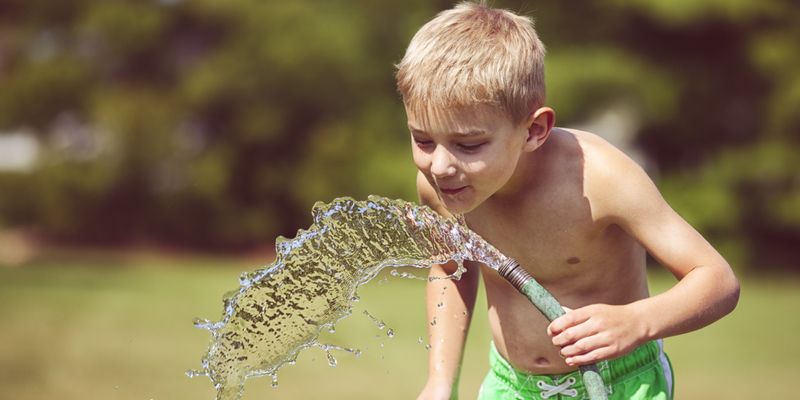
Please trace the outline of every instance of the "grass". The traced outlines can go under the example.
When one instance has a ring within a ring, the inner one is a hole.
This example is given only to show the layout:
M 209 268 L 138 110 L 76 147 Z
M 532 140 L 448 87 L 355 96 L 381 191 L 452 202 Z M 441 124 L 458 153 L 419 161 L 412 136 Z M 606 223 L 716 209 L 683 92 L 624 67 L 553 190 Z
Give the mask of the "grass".
M 258 264 L 245 261 L 152 257 L 106 257 L 38 263 L 20 268 L 0 268 L 0 399 L 28 400 L 53 399 L 213 399 L 213 388 L 206 378 L 188 379 L 182 372 L 197 367 L 208 344 L 208 333 L 194 328 L 191 321 L 196 316 L 218 319 L 221 313 L 223 293 L 236 287 L 239 272 L 253 269 Z M 280 370 L 278 389 L 271 388 L 269 379 L 257 379 L 247 382 L 244 399 L 312 399 L 316 398 L 383 399 L 413 399 L 425 381 L 427 352 L 417 338 L 425 337 L 424 282 L 381 276 L 363 288 L 353 316 L 341 322 L 335 334 L 326 334 L 322 341 L 362 349 L 361 358 L 347 353 L 336 353 L 340 365 L 331 369 L 320 349 L 305 350 L 297 364 Z M 796 392 L 791 382 L 800 371 L 796 363 L 800 356 L 797 340 L 800 323 L 796 309 L 800 301 L 800 279 L 743 280 L 741 304 L 732 315 L 701 331 L 666 340 L 666 347 L 675 368 L 678 400 L 704 397 L 734 399 L 767 398 L 792 398 Z M 478 312 L 469 338 L 462 374 L 461 391 L 463 400 L 474 398 L 486 369 L 487 334 L 484 313 Z M 366 309 L 396 331 L 394 339 L 361 314 Z M 652 292 L 660 292 L 672 284 L 668 276 L 651 275 Z M 486 308 L 482 300 L 476 307 Z

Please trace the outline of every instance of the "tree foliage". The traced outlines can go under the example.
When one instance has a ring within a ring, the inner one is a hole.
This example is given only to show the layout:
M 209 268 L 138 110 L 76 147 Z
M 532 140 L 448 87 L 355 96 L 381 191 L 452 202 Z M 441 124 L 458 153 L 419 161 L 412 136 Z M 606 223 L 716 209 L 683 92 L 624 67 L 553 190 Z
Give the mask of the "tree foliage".
M 34 225 L 53 237 L 114 242 L 142 238 L 206 247 L 250 246 L 307 225 L 310 205 L 340 196 L 363 197 L 370 193 L 414 199 L 414 178 L 402 106 L 394 89 L 393 68 L 416 29 L 451 2 L 311 1 L 215 0 L 95 1 L 1 0 L 0 5 L 0 134 L 23 131 L 37 135 L 42 147 L 36 163 L 31 169 L 0 172 L 0 225 Z M 497 5 L 533 15 L 547 48 L 548 101 L 556 108 L 562 126 L 579 123 L 615 104 L 625 104 L 637 114 L 636 142 L 656 167 L 663 191 L 676 209 L 710 236 L 737 265 L 788 266 L 795 246 L 800 242 L 800 182 L 797 158 L 800 134 L 800 52 L 799 5 L 790 0 L 744 1 L 700 0 L 541 2 L 497 1 Z

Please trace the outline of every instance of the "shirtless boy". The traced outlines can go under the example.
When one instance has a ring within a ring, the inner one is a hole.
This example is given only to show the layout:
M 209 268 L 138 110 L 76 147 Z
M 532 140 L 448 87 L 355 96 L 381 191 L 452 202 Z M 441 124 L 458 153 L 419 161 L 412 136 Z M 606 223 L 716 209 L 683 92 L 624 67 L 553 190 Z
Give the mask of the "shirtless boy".
M 455 399 L 464 344 L 474 304 L 480 275 L 485 280 L 491 336 L 490 369 L 479 394 L 479 399 L 581 398 L 586 395 L 577 371 L 580 365 L 610 360 L 601 370 L 612 399 L 672 399 L 672 372 L 659 339 L 699 329 L 730 313 L 738 302 L 739 284 L 724 258 L 694 229 L 669 207 L 645 172 L 627 156 L 595 134 L 554 126 L 555 111 L 545 105 L 543 67 L 544 49 L 528 18 L 477 4 L 464 3 L 440 14 L 417 32 L 397 68 L 397 81 L 406 109 L 421 202 L 443 214 L 462 213 L 469 227 L 524 267 L 569 310 L 564 316 L 550 323 L 527 300 L 494 271 L 478 264 L 466 264 L 469 271 L 459 281 L 437 280 L 427 284 L 428 319 L 438 322 L 429 327 L 429 374 L 419 399 Z M 680 280 L 663 294 L 649 296 L 646 277 L 646 251 Z M 447 264 L 432 267 L 431 275 L 440 276 L 451 273 L 456 266 Z

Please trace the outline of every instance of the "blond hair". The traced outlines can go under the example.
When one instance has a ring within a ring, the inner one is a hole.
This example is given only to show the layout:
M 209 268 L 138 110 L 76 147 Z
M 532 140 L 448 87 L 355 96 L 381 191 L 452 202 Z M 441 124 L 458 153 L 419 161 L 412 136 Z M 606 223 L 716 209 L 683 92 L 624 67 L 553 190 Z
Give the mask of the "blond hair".
M 464 2 L 449 10 L 443 11 L 421 28 L 412 39 L 403 58 L 397 66 L 396 76 L 397 86 L 406 106 L 417 111 L 488 104 L 506 111 L 515 123 L 521 123 L 536 107 L 544 104 L 545 93 L 544 74 L 544 59 L 545 49 L 535 32 L 532 19 L 504 10 L 491 8 L 482 3 Z

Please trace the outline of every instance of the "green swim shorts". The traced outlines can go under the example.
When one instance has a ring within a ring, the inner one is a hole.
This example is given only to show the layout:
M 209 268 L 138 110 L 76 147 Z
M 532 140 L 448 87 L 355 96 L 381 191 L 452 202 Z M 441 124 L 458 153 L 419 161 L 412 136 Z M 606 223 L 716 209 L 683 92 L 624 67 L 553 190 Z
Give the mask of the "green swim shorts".
M 674 386 L 671 364 L 663 349 L 663 342 L 659 340 L 646 343 L 627 355 L 613 360 L 601 362 L 597 364 L 609 393 L 609 400 L 673 400 Z M 482 385 L 478 396 L 478 400 L 559 399 L 588 399 L 579 371 L 561 375 L 534 375 L 514 369 L 497 351 L 492 342 L 489 357 L 490 370 Z

